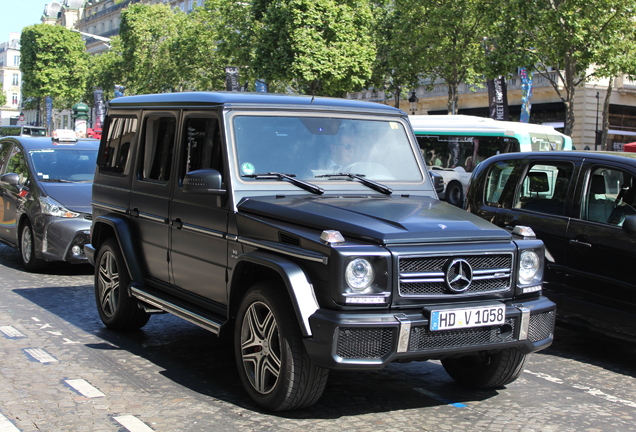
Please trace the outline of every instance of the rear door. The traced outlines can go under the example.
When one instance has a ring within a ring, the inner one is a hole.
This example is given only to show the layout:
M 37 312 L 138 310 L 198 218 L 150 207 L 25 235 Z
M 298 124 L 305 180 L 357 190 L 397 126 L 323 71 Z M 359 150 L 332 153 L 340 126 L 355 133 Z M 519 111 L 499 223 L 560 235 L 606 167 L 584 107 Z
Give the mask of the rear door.
M 202 169 L 214 169 L 224 174 L 221 132 L 219 119 L 212 111 L 204 112 L 185 112 L 183 116 L 179 155 L 175 157 L 179 162 L 173 189 L 170 211 L 171 252 L 170 261 L 174 284 L 178 287 L 223 305 L 227 305 L 226 282 L 227 254 L 227 228 L 228 212 L 227 199 L 213 195 L 197 194 L 186 194 L 183 190 L 183 178 L 187 172 Z
M 170 283 L 168 259 L 169 241 L 169 201 L 171 193 L 170 181 L 174 174 L 174 159 L 179 111 L 166 110 L 154 112 L 144 112 L 142 120 L 142 127 L 137 160 L 136 173 L 132 181 L 132 191 L 130 197 L 130 211 L 134 235 L 139 236 L 140 256 L 145 266 L 144 272 L 152 278 L 165 283 Z
M 16 226 L 16 197 L 17 189 L 5 182 L 0 182 L 0 238 L 11 243 L 15 244 Z M 11 172 L 5 169 L 8 161 L 11 157 L 14 143 L 4 141 L 0 148 L 0 175 Z
M 562 304 L 562 311 L 610 330 L 620 329 L 636 335 L 636 281 L 633 268 L 636 263 L 636 238 L 625 233 L 621 227 L 625 215 L 635 214 L 634 190 L 636 186 L 636 168 L 628 164 L 612 163 L 587 159 L 584 165 L 577 200 L 581 204 L 577 208 L 579 215 L 571 220 L 567 233 L 568 241 L 567 258 L 569 295 L 572 299 Z

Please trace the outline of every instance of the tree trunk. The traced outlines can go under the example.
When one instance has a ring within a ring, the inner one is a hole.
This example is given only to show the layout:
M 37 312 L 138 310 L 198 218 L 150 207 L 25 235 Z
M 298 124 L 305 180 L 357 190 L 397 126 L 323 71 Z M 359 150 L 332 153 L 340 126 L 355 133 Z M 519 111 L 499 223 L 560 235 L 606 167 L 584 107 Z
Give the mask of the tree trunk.
M 450 84 L 449 82 L 448 87 L 448 92 L 447 109 L 449 114 L 454 115 L 458 112 L 458 86 L 456 83 Z
M 614 150 L 612 149 L 607 149 L 607 140 L 608 132 L 610 124 L 609 119 L 609 114 L 610 100 L 613 89 L 614 82 L 615 78 L 611 77 L 609 81 L 607 92 L 604 100 L 603 111 L 602 131 L 601 136 L 599 142 L 601 150 Z

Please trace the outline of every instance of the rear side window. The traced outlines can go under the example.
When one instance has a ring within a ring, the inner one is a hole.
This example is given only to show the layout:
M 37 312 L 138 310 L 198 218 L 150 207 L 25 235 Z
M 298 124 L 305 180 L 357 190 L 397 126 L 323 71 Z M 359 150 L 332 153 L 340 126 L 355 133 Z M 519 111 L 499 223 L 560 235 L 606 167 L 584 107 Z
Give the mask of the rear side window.
M 520 209 L 555 215 L 564 215 L 567 195 L 572 178 L 574 168 L 572 164 L 567 162 L 549 163 L 532 164 L 523 179 L 519 193 L 516 197 L 514 207 Z
M 106 144 L 103 149 L 100 161 L 100 172 L 104 173 L 119 174 L 128 174 L 131 147 L 136 137 L 138 126 L 138 119 L 129 117 L 115 117 L 111 119 L 108 129 Z
M 144 137 L 142 143 L 142 147 L 143 151 L 140 178 L 144 180 L 163 182 L 168 182 L 170 178 L 175 143 L 176 123 L 176 117 L 156 117 L 147 117 L 144 126 Z

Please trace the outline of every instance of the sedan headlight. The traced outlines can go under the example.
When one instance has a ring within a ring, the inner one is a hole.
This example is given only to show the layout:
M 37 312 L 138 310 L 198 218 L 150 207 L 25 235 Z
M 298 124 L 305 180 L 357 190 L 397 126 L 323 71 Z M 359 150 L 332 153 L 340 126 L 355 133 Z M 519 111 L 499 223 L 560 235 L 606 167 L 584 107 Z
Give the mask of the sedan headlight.
M 531 250 L 525 250 L 520 254 L 519 263 L 519 269 L 518 276 L 520 284 L 525 285 L 535 283 L 541 267 L 541 260 L 538 254 Z
M 80 214 L 67 209 L 61 204 L 55 200 L 50 197 L 41 197 L 39 198 L 42 214 L 47 215 L 64 218 L 75 218 L 81 215 Z
M 345 278 L 348 285 L 354 292 L 361 292 L 368 288 L 374 282 L 374 272 L 373 267 L 369 261 L 363 258 L 356 258 L 347 265 L 345 272 Z

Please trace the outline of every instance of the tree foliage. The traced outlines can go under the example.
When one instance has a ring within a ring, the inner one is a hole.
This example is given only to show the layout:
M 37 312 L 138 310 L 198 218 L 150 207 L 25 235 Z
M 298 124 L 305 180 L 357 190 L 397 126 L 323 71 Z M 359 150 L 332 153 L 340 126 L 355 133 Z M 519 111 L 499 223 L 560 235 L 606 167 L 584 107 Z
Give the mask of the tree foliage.
M 0 106 L 4 106 L 5 105 L 7 101 L 5 92 L 4 91 L 3 85 L 0 81 Z
M 585 0 L 511 0 L 502 4 L 507 20 L 503 21 L 496 35 L 499 46 L 504 48 L 501 53 L 516 60 L 519 66 L 529 67 L 549 81 L 566 107 L 565 134 L 571 134 L 575 123 L 574 98 L 577 87 L 591 79 L 625 72 L 633 64 L 634 16 L 636 12 L 636 2 L 632 0 L 598 0 L 591 4 Z M 630 46 L 626 51 L 626 40 Z
M 58 108 L 69 108 L 82 98 L 87 78 L 88 68 L 88 56 L 85 51 L 84 44 L 79 34 L 71 31 L 61 26 L 55 26 L 44 24 L 39 24 L 24 28 L 21 37 L 21 56 L 20 69 L 22 73 L 22 86 L 23 98 L 52 96 Z

